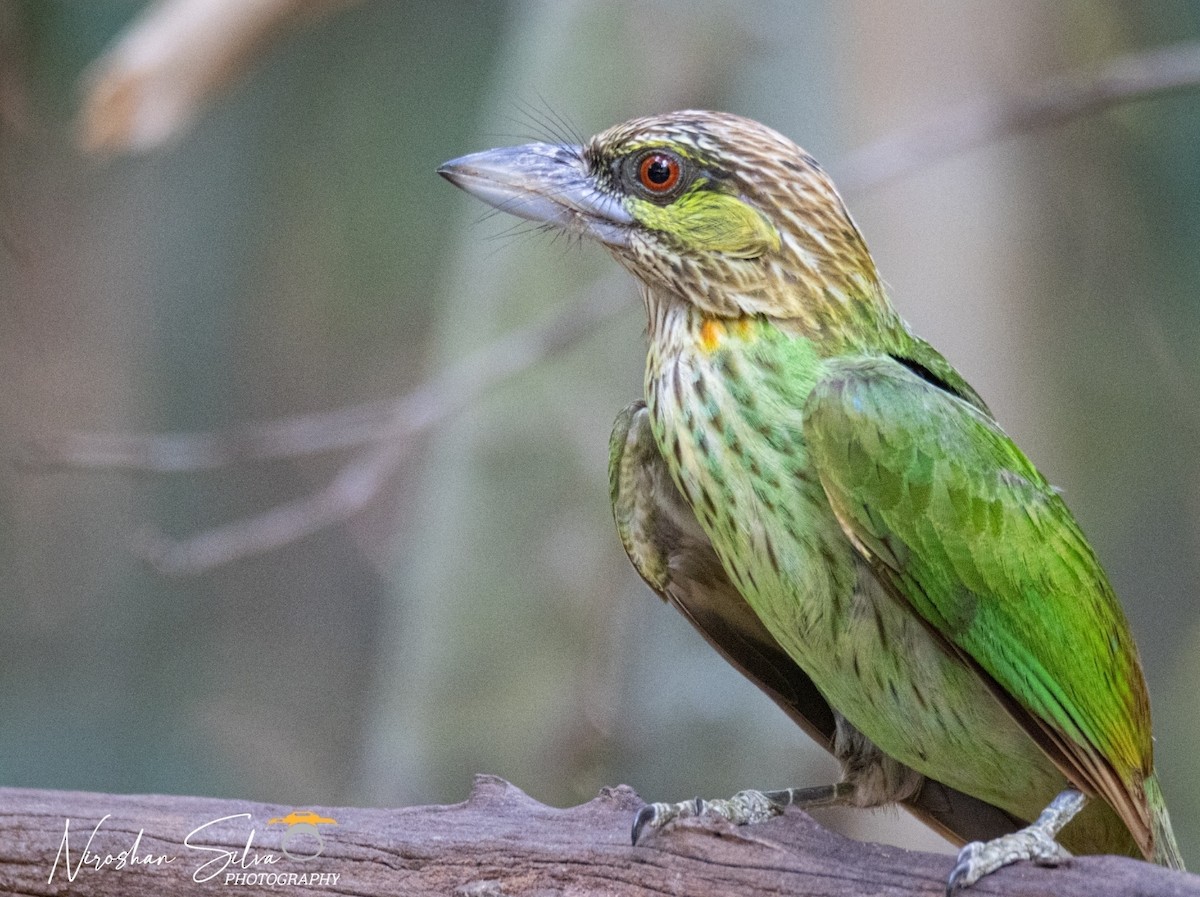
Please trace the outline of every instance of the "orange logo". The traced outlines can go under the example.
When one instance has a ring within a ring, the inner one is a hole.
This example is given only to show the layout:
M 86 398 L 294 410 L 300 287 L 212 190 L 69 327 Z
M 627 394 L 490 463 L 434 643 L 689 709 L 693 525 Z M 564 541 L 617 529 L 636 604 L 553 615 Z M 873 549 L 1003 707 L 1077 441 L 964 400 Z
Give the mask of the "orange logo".
M 293 811 L 285 816 L 272 818 L 268 821 L 268 825 L 282 824 L 291 827 L 299 824 L 312 825 L 328 824 L 337 825 L 336 819 L 322 816 L 312 811 Z

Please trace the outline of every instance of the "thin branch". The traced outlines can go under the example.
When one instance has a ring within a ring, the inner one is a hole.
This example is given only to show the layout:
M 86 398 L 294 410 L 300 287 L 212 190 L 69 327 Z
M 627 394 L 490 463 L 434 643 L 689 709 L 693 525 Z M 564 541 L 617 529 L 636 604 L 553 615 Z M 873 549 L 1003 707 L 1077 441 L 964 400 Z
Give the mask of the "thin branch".
M 322 413 L 312 413 L 270 421 L 249 423 L 223 432 L 135 433 L 75 432 L 26 439 L 19 463 L 35 469 L 69 468 L 122 469 L 160 474 L 214 470 L 247 461 L 281 460 L 357 447 L 378 440 L 408 401 L 408 395 L 396 400 L 361 403 Z
M 141 533 L 135 541 L 135 552 L 162 572 L 180 575 L 197 573 L 245 557 L 282 547 L 353 516 L 371 502 L 410 451 L 417 436 L 469 407 L 482 393 L 578 343 L 595 328 L 629 307 L 628 297 L 613 287 L 619 280 L 611 275 L 597 282 L 574 303 L 528 327 L 515 330 L 429 379 L 389 407 L 387 417 L 374 423 L 369 418 L 379 411 L 375 405 L 358 406 L 308 423 L 317 435 L 302 448 L 330 447 L 338 440 L 337 422 L 360 417 L 354 439 L 372 444 L 343 467 L 328 486 L 308 496 L 276 506 L 262 514 L 237 520 L 182 540 L 148 532 Z M 284 449 L 279 441 L 228 442 L 223 449 L 216 437 L 189 433 L 181 444 L 186 449 L 206 439 L 217 440 L 206 461 L 256 446 Z M 154 448 L 171 458 L 170 435 L 155 438 Z M 131 454 L 112 453 L 109 460 L 131 461 Z M 288 421 L 273 425 L 286 432 Z M 139 448 L 129 441 L 123 448 Z
M 452 415 L 495 384 L 517 374 L 588 335 L 596 327 L 629 308 L 628 296 L 618 290 L 627 279 L 615 274 L 592 284 L 585 292 L 529 326 L 514 331 L 440 371 L 398 399 L 360 403 L 337 409 L 248 424 L 220 432 L 135 433 L 69 432 L 26 439 L 18 463 L 33 469 L 76 468 L 119 469 L 160 474 L 210 471 L 246 461 L 273 461 L 314 455 L 414 436 Z
M 896 131 L 851 153 L 833 168 L 840 186 L 847 191 L 872 189 L 973 148 L 1059 125 L 1115 105 L 1200 87 L 1200 42 L 1187 42 L 1114 58 L 1097 70 L 1079 71 L 1048 78 L 1018 97 L 981 99 L 957 105 L 916 126 Z
M 459 412 L 487 390 L 578 342 L 598 325 L 628 307 L 627 298 L 606 279 L 581 298 L 533 326 L 510 333 L 459 364 L 453 365 L 395 402 L 371 402 L 334 411 L 248 425 L 226 434 L 114 434 L 74 433 L 30 442 L 26 462 L 34 465 L 132 469 L 165 473 L 213 469 L 246 459 L 276 459 L 354 447 L 367 448 L 349 461 L 328 486 L 313 494 L 179 541 L 147 532 L 138 538 L 137 552 L 164 572 L 194 573 L 290 543 L 353 516 L 372 500 L 411 449 L 414 437 Z M 1200 41 L 1115 58 L 1099 69 L 1050 78 L 1018 98 L 978 100 L 951 109 L 918 127 L 893 133 L 854 152 L 833 168 L 843 189 L 865 191 L 962 152 L 994 141 L 1047 128 L 1122 103 L 1200 86 Z

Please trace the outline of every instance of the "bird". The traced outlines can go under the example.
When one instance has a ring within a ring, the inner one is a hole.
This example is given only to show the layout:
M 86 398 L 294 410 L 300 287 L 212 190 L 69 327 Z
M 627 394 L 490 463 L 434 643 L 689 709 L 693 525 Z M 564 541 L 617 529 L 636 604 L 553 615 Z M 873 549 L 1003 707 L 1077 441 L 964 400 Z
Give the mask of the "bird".
M 609 480 L 614 515 L 623 547 L 643 580 L 840 762 L 841 779 L 833 785 L 738 793 L 731 798 L 646 804 L 632 823 L 635 846 L 682 817 L 712 813 L 739 824 L 769 819 L 789 805 L 874 807 L 900 803 L 961 847 L 946 883 L 949 894 L 1018 859 L 1056 866 L 1073 854 L 1117 853 L 1183 869 L 1154 764 L 1149 699 L 1136 646 L 1111 583 L 1063 498 L 1000 426 L 982 398 L 941 354 L 911 330 L 894 308 L 864 239 L 827 172 L 795 142 L 761 123 L 729 113 L 687 110 L 632 119 L 578 144 L 542 142 L 487 150 L 448 161 L 437 171 L 456 186 L 504 212 L 603 246 L 639 282 L 647 316 L 648 347 L 643 397 L 619 414 L 610 443 Z

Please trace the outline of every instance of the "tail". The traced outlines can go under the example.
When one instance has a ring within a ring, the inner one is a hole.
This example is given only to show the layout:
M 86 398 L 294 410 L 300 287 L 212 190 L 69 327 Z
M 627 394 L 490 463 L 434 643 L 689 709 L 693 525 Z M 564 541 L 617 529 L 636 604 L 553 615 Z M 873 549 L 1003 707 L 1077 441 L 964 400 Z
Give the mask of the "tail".
M 1152 773 L 1144 782 L 1145 796 L 1151 812 L 1151 823 L 1153 839 L 1153 854 L 1149 859 L 1160 865 L 1177 870 L 1185 870 L 1183 859 L 1173 833 L 1168 812 L 1159 785 L 1156 773 Z

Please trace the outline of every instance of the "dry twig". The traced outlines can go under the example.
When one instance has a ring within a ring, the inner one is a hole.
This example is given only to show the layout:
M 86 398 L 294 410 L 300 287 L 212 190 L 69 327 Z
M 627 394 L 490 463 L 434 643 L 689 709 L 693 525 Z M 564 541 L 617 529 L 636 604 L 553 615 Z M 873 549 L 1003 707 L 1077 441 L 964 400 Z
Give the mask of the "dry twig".
M 414 444 L 415 437 L 467 407 L 486 390 L 572 346 L 628 305 L 627 297 L 612 288 L 617 279 L 605 277 L 562 312 L 508 334 L 432 377 L 396 402 L 370 404 L 245 429 L 241 435 L 185 434 L 141 437 L 75 434 L 72 439 L 94 466 L 177 471 L 213 468 L 236 458 L 289 457 L 353 445 L 366 445 L 323 489 L 250 518 L 240 519 L 180 541 L 144 530 L 135 541 L 135 552 L 162 572 L 191 575 L 235 560 L 278 548 L 353 516 L 375 497 Z M 50 457 L 56 464 L 69 464 L 76 459 L 60 449 Z
M 84 78 L 84 101 L 78 125 L 80 146 L 91 153 L 146 152 L 179 138 L 213 97 L 242 75 L 261 55 L 266 44 L 298 22 L 313 18 L 353 0 L 160 0 L 146 8 L 93 65 Z
M 1018 97 L 985 99 L 954 106 L 919 125 L 895 132 L 856 150 L 834 167 L 840 187 L 847 191 L 871 189 L 968 150 L 1000 140 L 1054 127 L 1117 105 L 1200 86 L 1200 42 L 1187 42 L 1114 58 L 1095 71 L 1073 72 L 1045 80 Z

